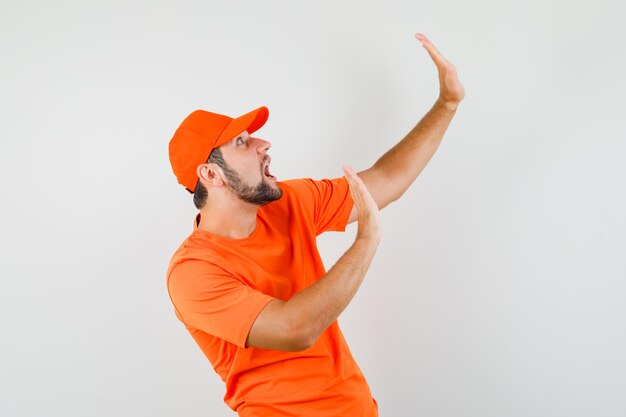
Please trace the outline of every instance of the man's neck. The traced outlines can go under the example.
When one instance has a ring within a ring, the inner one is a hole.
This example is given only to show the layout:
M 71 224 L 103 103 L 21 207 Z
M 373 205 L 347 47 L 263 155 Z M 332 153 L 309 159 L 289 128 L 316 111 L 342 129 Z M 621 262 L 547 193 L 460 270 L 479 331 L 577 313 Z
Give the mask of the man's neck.
M 256 219 L 259 206 L 244 202 L 240 200 L 229 204 L 209 204 L 209 201 L 200 212 L 201 219 L 198 228 L 214 234 L 234 239 L 242 239 L 246 238 L 252 234 L 256 228 Z

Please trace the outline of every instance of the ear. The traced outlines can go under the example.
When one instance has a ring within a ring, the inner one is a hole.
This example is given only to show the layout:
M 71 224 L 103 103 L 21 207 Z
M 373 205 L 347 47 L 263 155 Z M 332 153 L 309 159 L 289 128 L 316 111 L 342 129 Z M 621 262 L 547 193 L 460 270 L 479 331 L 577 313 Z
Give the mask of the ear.
M 197 174 L 200 180 L 205 186 L 222 186 L 225 184 L 223 178 L 223 173 L 220 167 L 215 164 L 211 163 L 206 163 L 197 166 Z

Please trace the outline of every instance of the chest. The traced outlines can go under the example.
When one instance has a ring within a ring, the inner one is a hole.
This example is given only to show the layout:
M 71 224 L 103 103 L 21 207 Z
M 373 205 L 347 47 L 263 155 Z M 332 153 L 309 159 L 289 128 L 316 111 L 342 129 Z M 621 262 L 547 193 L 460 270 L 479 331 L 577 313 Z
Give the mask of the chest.
M 251 287 L 266 294 L 286 301 L 296 293 L 307 287 L 325 273 L 323 264 L 316 246 L 315 237 L 305 233 L 298 233 L 292 230 L 287 233 L 275 229 L 267 231 L 258 244 L 244 248 L 239 248 L 233 259 L 234 273 L 239 279 Z

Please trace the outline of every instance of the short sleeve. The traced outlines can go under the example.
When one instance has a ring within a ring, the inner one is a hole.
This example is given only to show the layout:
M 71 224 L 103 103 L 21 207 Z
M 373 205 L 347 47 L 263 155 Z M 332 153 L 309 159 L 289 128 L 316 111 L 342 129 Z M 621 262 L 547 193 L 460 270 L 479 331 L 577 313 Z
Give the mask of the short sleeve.
M 347 180 L 344 176 L 331 179 L 314 180 L 310 178 L 296 179 L 284 181 L 295 191 L 297 197 L 302 205 L 310 212 L 315 226 L 316 236 L 327 231 L 345 231 L 354 203 L 352 198 Z
M 168 279 L 168 290 L 173 304 L 185 324 L 244 348 L 247 337 L 252 326 L 258 315 L 267 304 L 275 298 L 254 289 L 232 276 L 204 261 L 198 260 L 189 260 L 176 265 L 171 269 Z

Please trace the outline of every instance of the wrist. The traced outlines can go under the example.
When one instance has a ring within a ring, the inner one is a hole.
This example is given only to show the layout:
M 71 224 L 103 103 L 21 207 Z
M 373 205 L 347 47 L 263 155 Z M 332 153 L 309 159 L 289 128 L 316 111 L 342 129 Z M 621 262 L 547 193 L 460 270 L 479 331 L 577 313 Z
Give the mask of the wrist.
M 382 237 L 378 234 L 370 235 L 365 235 L 365 236 L 357 234 L 357 236 L 352 246 L 356 248 L 364 250 L 372 249 L 376 249 L 380 243 Z
M 450 111 L 455 112 L 460 102 L 446 100 L 439 97 L 436 102 L 435 105 Z

